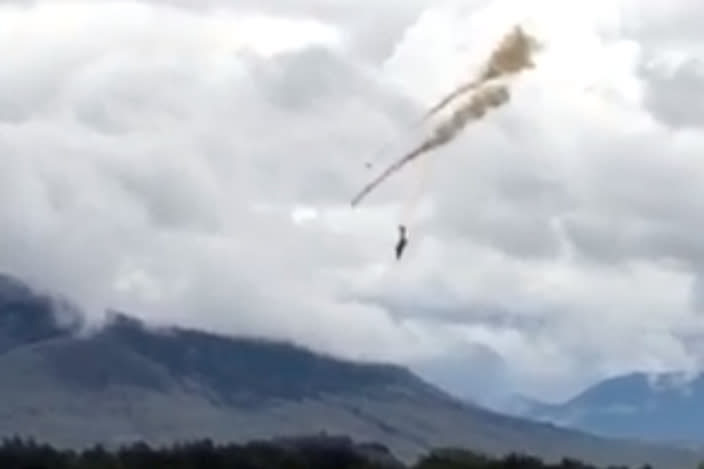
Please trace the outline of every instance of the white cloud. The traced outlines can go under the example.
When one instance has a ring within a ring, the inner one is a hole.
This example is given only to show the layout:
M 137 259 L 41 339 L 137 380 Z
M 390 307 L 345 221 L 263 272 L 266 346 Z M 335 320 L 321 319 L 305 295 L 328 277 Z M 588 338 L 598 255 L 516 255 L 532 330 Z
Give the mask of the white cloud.
M 690 65 L 702 53 L 685 2 L 644 2 L 636 12 L 630 2 L 498 1 L 280 2 L 4 2 L 0 12 L 0 268 L 74 296 L 94 314 L 109 306 L 149 317 L 223 331 L 284 337 L 345 355 L 414 363 L 464 356 L 477 345 L 499 354 L 505 365 L 495 382 L 548 397 L 560 397 L 604 374 L 637 369 L 695 368 L 703 355 L 695 343 L 702 300 L 702 243 L 697 233 L 701 221 L 704 135 L 697 123 L 699 84 Z M 468 129 L 460 139 L 388 181 L 356 211 L 347 202 L 378 168 L 365 169 L 366 158 L 385 140 L 402 137 L 397 149 L 422 137 L 403 130 L 433 100 L 470 75 L 513 21 L 525 19 L 545 44 L 536 70 L 518 79 L 509 105 Z M 391 261 L 397 222 L 409 222 L 411 242 L 402 263 Z

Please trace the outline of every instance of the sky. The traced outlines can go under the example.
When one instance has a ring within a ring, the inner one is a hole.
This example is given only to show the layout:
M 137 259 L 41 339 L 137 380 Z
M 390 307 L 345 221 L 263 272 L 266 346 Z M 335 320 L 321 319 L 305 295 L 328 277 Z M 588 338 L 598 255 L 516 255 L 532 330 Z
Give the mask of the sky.
M 704 358 L 704 241 L 700 234 L 704 213 L 704 65 L 704 25 L 695 0 L 514 0 L 265 0 L 17 1 L 0 1 L 0 270 L 72 298 L 97 322 L 108 308 L 122 310 L 151 321 L 226 333 L 288 340 L 343 357 L 405 364 L 459 394 L 518 393 L 553 401 L 564 399 L 600 378 L 630 371 L 696 371 Z M 503 34 L 518 22 L 542 44 L 535 67 L 512 81 L 510 102 L 467 127 L 459 138 L 395 175 L 353 210 L 348 202 L 379 170 L 424 137 L 429 128 L 410 125 L 441 96 L 475 74 Z M 410 243 L 401 263 L 392 258 L 399 222 L 408 225 Z

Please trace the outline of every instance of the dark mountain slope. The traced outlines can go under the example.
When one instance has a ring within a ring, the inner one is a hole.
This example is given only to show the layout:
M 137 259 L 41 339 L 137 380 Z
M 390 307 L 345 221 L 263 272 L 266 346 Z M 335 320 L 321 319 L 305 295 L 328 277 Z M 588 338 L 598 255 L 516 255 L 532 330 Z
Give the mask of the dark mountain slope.
M 183 382 L 197 381 L 210 389 L 225 401 L 232 395 L 248 394 L 276 399 L 292 399 L 313 398 L 329 393 L 352 391 L 358 392 L 384 385 L 413 386 L 430 392 L 431 388 L 404 368 L 391 365 L 362 364 L 334 359 L 286 343 L 249 339 L 237 339 L 191 330 L 176 328 L 158 331 L 149 329 L 136 320 L 125 315 L 117 315 L 113 323 L 96 336 L 95 340 L 105 340 L 120 344 L 146 358 L 160 364 L 167 369 L 170 375 Z

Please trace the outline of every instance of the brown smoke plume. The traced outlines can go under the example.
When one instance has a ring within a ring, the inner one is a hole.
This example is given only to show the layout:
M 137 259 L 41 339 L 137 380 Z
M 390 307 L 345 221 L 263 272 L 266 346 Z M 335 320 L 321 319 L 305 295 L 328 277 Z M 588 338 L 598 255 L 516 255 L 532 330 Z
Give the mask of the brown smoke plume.
M 510 99 L 509 89 L 504 85 L 489 85 L 492 80 L 510 77 L 535 66 L 532 57 L 533 52 L 537 50 L 539 45 L 536 39 L 526 33 L 521 26 L 517 25 L 504 37 L 493 52 L 479 77 L 471 82 L 460 86 L 434 106 L 423 116 L 421 122 L 435 114 L 461 95 L 476 89 L 475 94 L 455 111 L 449 120 L 441 123 L 435 128 L 433 135 L 417 148 L 393 164 L 363 189 L 352 201 L 352 206 L 356 205 L 372 190 L 392 174 L 417 157 L 435 148 L 448 143 L 471 121 L 481 119 L 489 109 L 499 107 Z
M 465 103 L 454 112 L 451 118 L 437 127 L 434 131 L 432 136 L 415 149 L 398 160 L 365 187 L 352 201 L 352 206 L 356 205 L 372 190 L 392 174 L 416 158 L 438 147 L 446 144 L 453 140 L 456 136 L 470 121 L 479 120 L 492 108 L 496 108 L 508 102 L 510 98 L 509 89 L 504 85 L 497 85 L 491 86 L 487 85 L 479 90 Z
M 537 40 L 525 32 L 521 26 L 517 24 L 509 33 L 505 35 L 490 56 L 479 77 L 472 81 L 461 85 L 441 100 L 423 116 L 422 121 L 424 121 L 441 110 L 457 97 L 483 85 L 491 80 L 517 74 L 524 70 L 535 66 L 531 56 L 538 46 Z

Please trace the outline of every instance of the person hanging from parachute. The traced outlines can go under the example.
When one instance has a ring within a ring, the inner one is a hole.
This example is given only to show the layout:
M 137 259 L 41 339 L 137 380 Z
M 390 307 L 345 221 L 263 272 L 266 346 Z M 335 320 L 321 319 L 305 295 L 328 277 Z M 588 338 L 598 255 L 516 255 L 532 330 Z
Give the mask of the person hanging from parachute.
M 399 228 L 399 239 L 395 247 L 396 259 L 399 261 L 408 242 L 406 231 L 406 227 L 403 225 L 399 225 L 398 230 Z
M 522 71 L 535 66 L 531 54 L 540 47 L 538 42 L 518 25 L 501 39 L 500 44 L 492 53 L 479 77 L 471 82 L 460 85 L 426 113 L 420 121 L 423 122 L 447 106 L 453 101 L 472 91 L 473 95 L 459 104 L 449 118 L 440 123 L 429 137 L 413 150 L 394 162 L 368 184 L 352 199 L 351 204 L 353 208 L 370 192 L 387 178 L 418 157 L 450 142 L 458 135 L 469 122 L 481 119 L 490 109 L 500 107 L 509 101 L 510 97 L 508 86 L 504 83 L 492 83 L 517 75 Z M 407 229 L 405 224 L 399 224 L 399 239 L 395 247 L 396 259 L 399 261 L 407 244 Z M 371 165 L 367 162 L 366 166 L 369 170 Z

